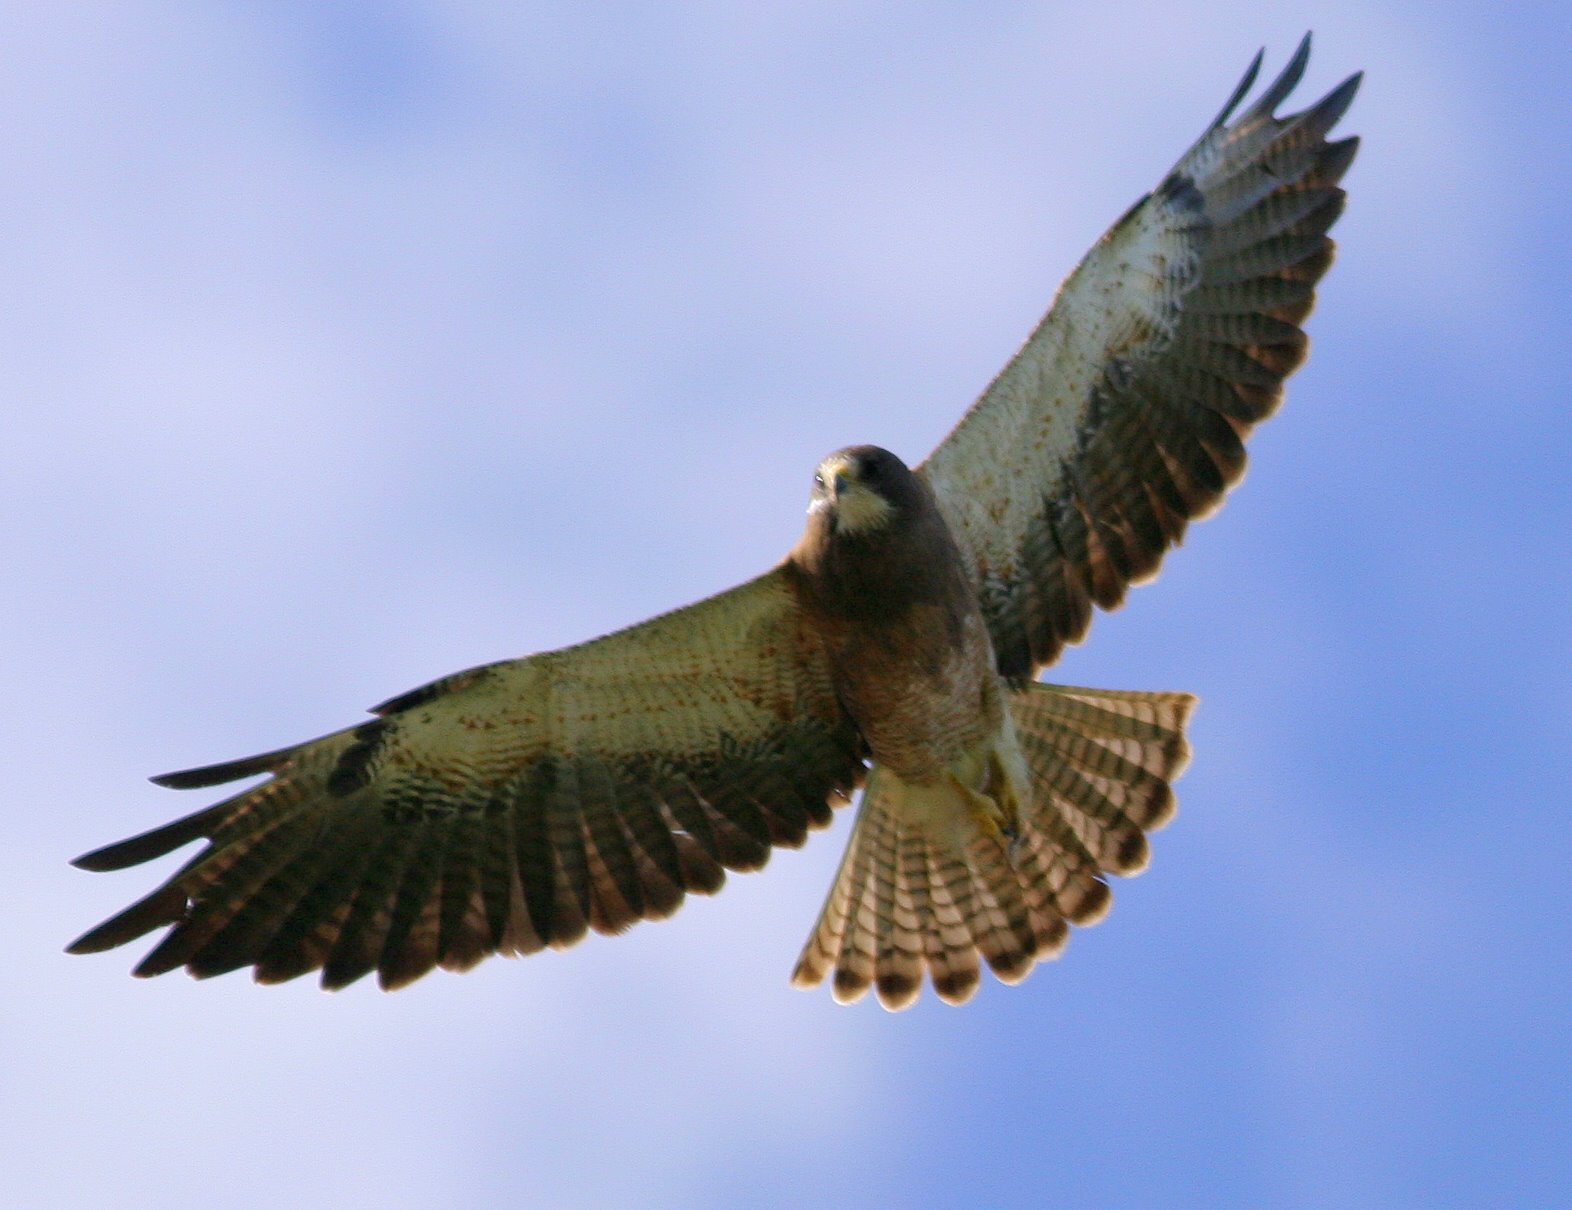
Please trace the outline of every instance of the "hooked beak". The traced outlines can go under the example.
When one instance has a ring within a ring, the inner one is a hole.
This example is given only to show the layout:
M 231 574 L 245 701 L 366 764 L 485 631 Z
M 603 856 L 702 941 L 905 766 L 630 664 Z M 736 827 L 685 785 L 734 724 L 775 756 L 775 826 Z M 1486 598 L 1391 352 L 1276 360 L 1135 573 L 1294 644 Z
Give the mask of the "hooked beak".
M 824 480 L 828 494 L 837 501 L 842 497 L 853 480 L 851 463 L 849 459 L 837 457 L 826 462 L 822 467 L 820 472 Z

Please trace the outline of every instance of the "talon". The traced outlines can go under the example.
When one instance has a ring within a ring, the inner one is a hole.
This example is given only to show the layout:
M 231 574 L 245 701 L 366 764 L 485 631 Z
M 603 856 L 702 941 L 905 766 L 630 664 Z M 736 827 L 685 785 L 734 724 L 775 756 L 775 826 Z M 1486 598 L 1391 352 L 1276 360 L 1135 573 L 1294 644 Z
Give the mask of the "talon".
M 1017 814 L 1011 802 L 1002 802 L 990 795 L 974 789 L 965 783 L 958 775 L 951 773 L 950 779 L 966 798 L 976 822 L 983 833 L 1004 847 L 1012 859 L 1018 850 L 1021 839 Z

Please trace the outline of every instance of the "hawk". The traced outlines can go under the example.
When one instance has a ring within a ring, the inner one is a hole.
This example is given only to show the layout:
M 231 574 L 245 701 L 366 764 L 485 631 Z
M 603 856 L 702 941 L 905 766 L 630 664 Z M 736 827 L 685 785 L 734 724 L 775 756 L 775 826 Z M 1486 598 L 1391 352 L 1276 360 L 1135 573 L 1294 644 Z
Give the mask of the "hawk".
M 830 978 L 836 1000 L 855 1001 L 870 989 L 892 1010 L 914 1002 L 926 975 L 940 999 L 959 1004 L 978 987 L 981 963 L 1012 984 L 1109 909 L 1108 874 L 1133 875 L 1148 863 L 1148 832 L 1170 820 L 1193 698 L 1183 693 L 1112 691 L 1039 683 L 1036 675 L 1087 632 L 1094 606 L 1111 610 L 1243 473 L 1243 438 L 1280 403 L 1283 381 L 1307 355 L 1302 325 L 1334 251 L 1327 234 L 1345 204 L 1340 184 L 1358 139 L 1327 140 L 1361 81 L 1356 74 L 1300 114 L 1275 116 L 1307 65 L 1308 36 L 1277 80 L 1235 117 L 1259 70 L 1259 53 L 1219 115 L 1173 169 L 1093 246 L 1024 345 L 927 460 L 915 467 L 871 444 L 840 449 L 816 468 L 803 536 L 774 569 L 706 600 L 583 644 L 459 672 L 383 703 L 361 724 L 293 747 L 153 779 L 181 790 L 267 776 L 216 805 L 77 859 L 85 870 L 115 870 L 158 858 L 197 839 L 207 844 L 155 891 L 75 941 L 69 952 L 96 953 L 166 929 L 135 972 L 146 977 L 182 967 L 200 978 L 249 966 L 264 984 L 318 971 L 330 990 L 376 972 L 383 987 L 398 988 L 437 967 L 463 971 L 491 954 L 522 955 L 671 915 L 689 893 L 716 893 L 726 872 L 760 869 L 775 846 L 796 847 L 861 790 L 849 846 L 792 977 L 802 987 Z

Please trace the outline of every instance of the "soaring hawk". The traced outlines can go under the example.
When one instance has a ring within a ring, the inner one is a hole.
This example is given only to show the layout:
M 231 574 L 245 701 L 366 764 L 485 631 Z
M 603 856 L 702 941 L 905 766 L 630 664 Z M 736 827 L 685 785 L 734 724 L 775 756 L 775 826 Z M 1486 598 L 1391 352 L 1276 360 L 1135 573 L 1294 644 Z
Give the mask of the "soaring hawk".
M 1260 54 L 1202 138 L 1091 249 L 1028 340 L 929 458 L 914 469 L 874 445 L 843 448 L 817 467 L 803 537 L 773 570 L 717 596 L 581 645 L 474 668 L 391 699 L 355 727 L 259 756 L 155 778 L 186 789 L 267 776 L 217 805 L 77 859 L 82 869 L 114 870 L 157 858 L 198 838 L 207 843 L 157 890 L 74 942 L 71 953 L 97 952 L 166 929 L 135 973 L 208 976 L 248 966 L 267 984 L 320 969 L 323 986 L 337 989 L 373 971 L 392 989 L 439 967 L 462 971 L 492 953 L 524 954 L 671 915 L 689 892 L 715 893 L 729 870 L 759 869 L 775 845 L 798 846 L 861 788 L 861 805 L 846 853 L 792 978 L 804 987 L 830 976 L 837 1000 L 856 1000 L 873 985 L 886 1008 L 910 1005 L 927 974 L 942 1000 L 964 1002 L 978 986 L 980 959 L 1011 984 L 1109 908 L 1108 874 L 1133 875 L 1148 862 L 1147 833 L 1171 818 L 1191 696 L 1100 690 L 1039 683 L 1036 674 L 1087 632 L 1094 605 L 1111 610 L 1243 473 L 1245 435 L 1279 405 L 1284 380 L 1306 357 L 1305 318 L 1334 251 L 1329 238 L 1358 139 L 1326 137 L 1355 97 L 1357 74 L 1300 114 L 1275 116 L 1307 64 L 1308 36 L 1277 80 L 1235 117 L 1258 72 Z

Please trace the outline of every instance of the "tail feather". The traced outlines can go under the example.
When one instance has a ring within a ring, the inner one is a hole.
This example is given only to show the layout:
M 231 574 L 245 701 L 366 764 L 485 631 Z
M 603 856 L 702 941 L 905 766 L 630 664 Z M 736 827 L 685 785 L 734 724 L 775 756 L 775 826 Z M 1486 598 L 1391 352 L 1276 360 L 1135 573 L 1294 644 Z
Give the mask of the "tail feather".
M 976 911 L 971 920 L 973 938 L 980 953 L 996 976 L 1004 983 L 1013 984 L 1022 981 L 1031 970 L 1037 954 L 1037 943 L 1023 886 L 1011 851 L 990 838 L 979 838 L 970 848 L 970 870 Z
M 898 835 L 895 871 L 895 897 L 890 929 L 878 951 L 875 969 L 875 981 L 881 1003 L 901 1007 L 909 1006 L 919 995 L 925 966 L 924 936 L 932 910 L 927 869 L 927 847 L 919 829 L 903 827 Z
M 866 980 L 859 986 L 849 974 L 843 983 L 842 971 L 861 971 L 865 965 L 856 958 L 855 934 L 872 923 L 872 915 L 863 909 L 861 898 L 867 883 L 869 864 L 862 855 L 867 835 L 882 828 L 881 795 L 876 793 L 878 778 L 876 772 L 868 781 L 857 821 L 817 922 L 800 956 L 792 978 L 796 986 L 817 985 L 832 968 L 837 974 L 832 990 L 837 1003 L 852 1002 L 867 990 Z
M 1067 942 L 1070 924 L 1086 926 L 1102 918 L 1112 901 L 1105 873 L 1132 874 L 1144 867 L 1148 855 L 1146 833 L 1171 819 L 1174 799 L 1169 784 L 1189 758 L 1183 730 L 1195 700 L 1186 694 L 1094 690 L 1033 683 L 1011 697 L 1012 716 L 1032 780 L 1032 806 L 1009 839 L 974 824 L 971 834 L 957 841 L 952 819 L 941 825 L 930 810 L 913 808 L 900 781 L 877 767 L 868 782 L 851 839 L 824 907 L 793 972 L 793 984 L 807 988 L 832 977 L 832 994 L 842 1003 L 861 999 L 872 986 L 886 1009 L 903 1009 L 918 998 L 924 969 L 941 1000 L 961 1004 L 976 992 L 982 961 L 1006 984 L 1023 980 L 1037 962 L 1057 956 Z
M 1052 810 L 1069 825 L 1104 871 L 1129 876 L 1144 868 L 1150 855 L 1145 833 L 1160 828 L 1172 819 L 1176 804 L 1170 784 L 1188 764 L 1189 748 L 1183 732 L 1196 699 L 1188 694 L 1093 690 L 1035 683 L 1011 700 L 1018 735 L 1032 768 L 1037 813 Z
M 970 999 L 979 982 L 979 963 L 968 918 L 971 911 L 971 882 L 962 862 L 947 854 L 942 855 L 930 847 L 928 853 L 929 895 L 934 912 L 925 935 L 925 955 L 934 989 L 939 998 L 949 1004 L 961 1004 Z
M 1042 889 L 1045 908 L 1050 908 L 1070 923 L 1085 926 L 1098 922 L 1108 911 L 1111 895 L 1094 856 L 1064 816 L 1050 806 L 1045 810 L 1043 800 L 1050 796 L 1040 792 L 1031 817 L 1022 824 L 1017 860 Z

